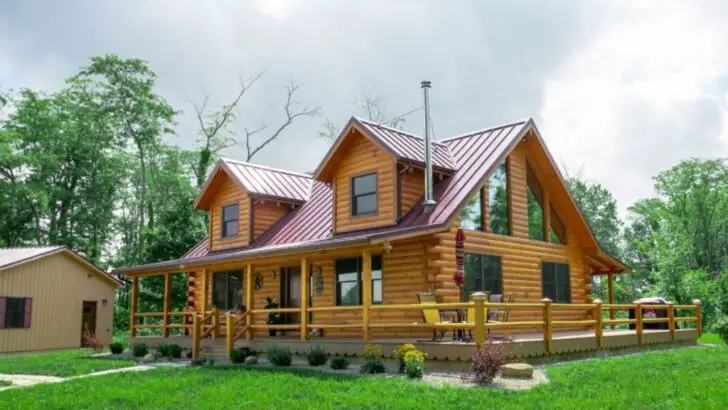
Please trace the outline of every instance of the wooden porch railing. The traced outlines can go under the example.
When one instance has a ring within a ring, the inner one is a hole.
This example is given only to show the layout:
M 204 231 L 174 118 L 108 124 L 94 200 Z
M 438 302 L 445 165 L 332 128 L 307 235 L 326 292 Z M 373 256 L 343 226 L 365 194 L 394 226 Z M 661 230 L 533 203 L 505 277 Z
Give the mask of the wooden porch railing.
M 357 322 L 311 324 L 307 321 L 297 324 L 254 324 L 254 315 L 276 313 L 300 313 L 300 308 L 254 309 L 241 314 L 225 313 L 226 346 L 229 353 L 234 347 L 235 341 L 245 337 L 251 339 L 255 330 L 297 330 L 307 335 L 311 329 L 361 329 L 364 340 L 370 340 L 371 330 L 378 329 L 418 328 L 451 330 L 464 329 L 473 331 L 474 342 L 479 348 L 486 340 L 488 330 L 506 330 L 529 328 L 542 331 L 544 346 L 547 353 L 552 353 L 553 328 L 580 327 L 593 329 L 598 347 L 604 346 L 603 328 L 614 325 L 634 325 L 638 344 L 643 344 L 644 324 L 653 323 L 667 323 L 671 337 L 674 341 L 678 323 L 694 323 L 698 337 L 702 334 L 701 303 L 698 299 L 687 305 L 677 305 L 670 303 L 663 305 L 649 305 L 649 309 L 667 311 L 666 318 L 642 318 L 643 306 L 639 304 L 605 304 L 599 300 L 586 304 L 557 304 L 546 298 L 538 303 L 485 303 L 485 295 L 474 294 L 472 302 L 428 304 L 426 308 L 447 309 L 474 309 L 475 317 L 473 321 L 458 323 L 378 323 L 372 319 L 372 313 L 387 311 L 423 310 L 422 304 L 370 305 L 367 310 L 362 306 L 345 306 L 311 307 L 305 309 L 305 313 L 330 312 L 342 312 L 359 313 L 361 320 Z M 199 357 L 201 340 L 208 336 L 216 337 L 220 335 L 221 321 L 221 312 L 217 308 L 204 314 L 189 312 L 169 312 L 168 316 L 192 316 L 192 325 L 160 324 L 134 324 L 135 328 L 191 328 L 193 357 Z M 490 323 L 486 321 L 488 309 L 528 310 L 542 312 L 542 320 L 530 320 Z M 575 311 L 591 312 L 592 319 L 574 320 L 555 320 L 554 312 Z M 603 317 L 603 312 L 635 310 L 635 319 L 608 319 Z M 162 317 L 162 313 L 156 312 L 136 313 L 134 317 Z M 685 312 L 689 312 L 688 317 L 680 314 Z

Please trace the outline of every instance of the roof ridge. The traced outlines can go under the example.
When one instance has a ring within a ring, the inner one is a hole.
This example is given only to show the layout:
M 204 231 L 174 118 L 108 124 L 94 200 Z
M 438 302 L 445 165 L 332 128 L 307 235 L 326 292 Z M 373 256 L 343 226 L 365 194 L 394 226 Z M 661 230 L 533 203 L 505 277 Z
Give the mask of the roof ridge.
M 478 134 L 489 132 L 508 127 L 527 123 L 532 119 L 530 118 L 520 120 L 511 122 L 500 125 L 492 127 L 488 127 L 459 134 L 440 140 L 442 142 L 450 142 L 454 140 L 471 136 Z
M 64 245 L 39 245 L 35 246 L 26 246 L 0 247 L 0 250 L 14 250 L 33 249 L 54 248 L 66 248 L 66 246 Z
M 238 164 L 266 170 L 270 171 L 283 173 L 291 175 L 303 177 L 307 178 L 312 179 L 312 176 L 308 174 L 298 172 L 280 168 L 277 168 L 260 164 L 253 163 L 235 159 L 226 157 L 220 157 L 221 160 Z
M 383 124 L 374 122 L 370 120 L 366 120 L 362 118 L 354 116 L 355 119 L 366 124 L 371 125 L 382 128 L 410 137 L 425 141 L 424 140 L 424 137 L 393 127 Z M 440 145 L 444 148 L 447 148 L 446 144 L 441 143 L 442 140 L 432 140 L 431 143 Z

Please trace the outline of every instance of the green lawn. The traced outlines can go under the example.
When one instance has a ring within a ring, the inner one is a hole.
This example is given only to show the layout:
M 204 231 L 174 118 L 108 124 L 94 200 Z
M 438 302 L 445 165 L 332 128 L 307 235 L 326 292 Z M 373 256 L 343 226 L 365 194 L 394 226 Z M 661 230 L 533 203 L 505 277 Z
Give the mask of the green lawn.
M 0 356 L 0 373 L 34 375 L 43 375 L 65 377 L 86 374 L 98 371 L 135 365 L 134 360 L 100 359 L 94 359 L 87 357 L 95 352 L 85 349 L 73 350 L 16 355 Z
M 417 382 L 376 377 L 350 377 L 286 371 L 211 368 L 157 369 L 141 373 L 126 373 L 37 386 L 0 393 L 0 398 L 11 408 L 25 409 L 44 408 L 172 408 L 329 409 L 390 408 L 419 409 L 514 408 L 539 409 L 585 408 L 636 409 L 695 408 L 728 408 L 728 378 L 724 376 L 728 367 L 728 349 L 715 347 L 702 348 L 687 348 L 606 359 L 577 362 L 550 366 L 547 370 L 552 383 L 524 392 L 514 392 L 491 389 L 438 388 Z
M 701 337 L 698 340 L 699 343 L 704 343 L 717 344 L 721 345 L 725 343 L 723 341 L 718 334 L 712 333 L 703 333 Z

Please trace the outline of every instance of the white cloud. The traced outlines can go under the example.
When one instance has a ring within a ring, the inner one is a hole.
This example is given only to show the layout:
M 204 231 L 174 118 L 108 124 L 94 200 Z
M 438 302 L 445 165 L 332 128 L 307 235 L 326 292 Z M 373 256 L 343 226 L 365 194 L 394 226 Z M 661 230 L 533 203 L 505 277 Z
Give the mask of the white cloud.
M 726 101 L 728 94 L 728 50 L 723 45 L 728 33 L 728 26 L 719 18 L 706 13 L 691 2 L 661 2 L 652 3 L 638 2 L 612 2 L 617 6 L 607 13 L 593 41 L 576 50 L 545 84 L 542 107 L 540 113 L 542 130 L 554 154 L 570 167 L 581 168 L 585 176 L 603 183 L 616 195 L 622 211 L 638 199 L 653 193 L 651 176 L 689 157 L 717 156 L 726 152 L 728 116 Z

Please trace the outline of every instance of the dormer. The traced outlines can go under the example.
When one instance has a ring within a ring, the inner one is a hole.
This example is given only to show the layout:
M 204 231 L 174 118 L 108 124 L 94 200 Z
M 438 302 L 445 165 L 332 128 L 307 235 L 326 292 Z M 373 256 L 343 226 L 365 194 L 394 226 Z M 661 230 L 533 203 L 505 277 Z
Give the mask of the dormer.
M 196 208 L 209 212 L 209 247 L 210 251 L 243 247 L 253 243 L 285 215 L 298 207 L 308 200 L 310 194 L 312 179 L 307 175 L 229 159 L 222 157 L 210 175 L 195 204 Z
M 313 176 L 319 181 L 331 183 L 333 195 L 334 221 L 333 228 L 335 233 L 340 233 L 395 225 L 421 198 L 424 192 L 424 142 L 422 138 L 396 129 L 353 117 L 339 136 Z M 436 181 L 450 175 L 456 168 L 449 150 L 443 144 L 433 143 L 433 167 Z

